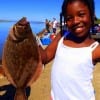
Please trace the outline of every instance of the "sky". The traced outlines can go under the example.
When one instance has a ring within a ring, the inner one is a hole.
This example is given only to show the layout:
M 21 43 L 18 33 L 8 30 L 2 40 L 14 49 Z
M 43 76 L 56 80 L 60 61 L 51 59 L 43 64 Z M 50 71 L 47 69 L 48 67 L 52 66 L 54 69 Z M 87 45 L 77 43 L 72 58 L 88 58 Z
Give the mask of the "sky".
M 15 20 L 21 19 L 23 17 L 27 17 L 28 20 L 33 21 L 45 21 L 45 19 L 47 19 L 51 20 L 55 17 L 58 21 L 59 19 L 59 15 L 61 11 L 61 7 L 63 2 L 63 0 L 0 0 L 0 19 Z M 95 9 L 97 18 L 100 18 L 100 13 L 99 9 L 100 11 L 99 5 L 100 7 L 100 0 L 95 0 Z

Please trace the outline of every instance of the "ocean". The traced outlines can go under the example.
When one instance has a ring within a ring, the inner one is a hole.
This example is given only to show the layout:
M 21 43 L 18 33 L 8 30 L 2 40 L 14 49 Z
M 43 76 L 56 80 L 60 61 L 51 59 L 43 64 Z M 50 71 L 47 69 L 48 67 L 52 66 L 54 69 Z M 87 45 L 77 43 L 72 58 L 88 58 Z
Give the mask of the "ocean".
M 0 22 L 0 59 L 2 59 L 2 52 L 4 44 L 10 30 L 10 28 L 17 22 Z M 45 24 L 44 23 L 34 22 L 30 22 L 31 27 L 34 34 L 36 34 L 40 32 L 41 30 L 45 28 Z

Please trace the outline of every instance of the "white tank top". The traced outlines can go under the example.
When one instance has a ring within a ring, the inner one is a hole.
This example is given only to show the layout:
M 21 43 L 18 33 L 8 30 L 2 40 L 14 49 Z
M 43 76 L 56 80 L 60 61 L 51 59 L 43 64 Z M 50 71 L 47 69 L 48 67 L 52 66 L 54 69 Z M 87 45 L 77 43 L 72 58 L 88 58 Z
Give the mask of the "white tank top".
M 93 63 L 92 62 L 92 51 L 97 47 L 99 43 L 98 42 L 94 42 L 93 44 L 88 47 L 75 48 L 67 46 L 66 47 L 63 43 L 63 39 L 62 37 L 58 44 L 58 46 L 55 57 L 54 62 L 52 67 L 51 76 L 51 94 L 52 100 L 95 100 L 94 91 L 91 80 L 92 80 L 92 74 L 94 67 Z

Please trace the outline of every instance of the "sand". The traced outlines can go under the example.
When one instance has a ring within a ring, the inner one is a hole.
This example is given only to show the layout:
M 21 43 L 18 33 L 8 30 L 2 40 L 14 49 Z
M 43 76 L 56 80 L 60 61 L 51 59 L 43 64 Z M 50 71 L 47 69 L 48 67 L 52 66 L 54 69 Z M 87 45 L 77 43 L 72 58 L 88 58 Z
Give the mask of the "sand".
M 95 68 L 94 71 L 93 80 L 93 84 L 95 89 L 96 95 L 96 100 L 100 100 L 100 63 L 98 63 Z
M 50 63 L 46 65 L 44 70 L 40 76 L 37 80 L 38 81 L 34 82 L 31 86 L 31 89 L 30 94 L 28 100 L 50 100 L 50 75 L 52 62 L 50 62 Z M 96 93 L 96 100 L 100 100 L 100 63 L 98 63 L 95 67 L 94 74 L 93 83 Z M 9 85 L 9 83 L 6 78 L 6 77 L 2 78 L 0 80 L 0 86 L 3 87 L 1 86 L 8 85 Z M 1 91 L 1 89 L 0 87 L 0 95 L 4 94 L 8 91 Z M 1 98 L 0 100 L 2 100 Z

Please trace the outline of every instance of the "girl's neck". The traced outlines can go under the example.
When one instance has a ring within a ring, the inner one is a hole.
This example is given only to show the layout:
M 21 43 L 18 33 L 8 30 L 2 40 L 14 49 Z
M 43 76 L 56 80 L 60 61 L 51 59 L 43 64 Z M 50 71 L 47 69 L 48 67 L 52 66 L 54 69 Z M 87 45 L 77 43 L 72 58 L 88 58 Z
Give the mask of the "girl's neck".
M 71 33 L 69 34 L 64 38 L 72 41 L 73 41 L 77 43 L 81 43 L 87 39 L 88 38 L 90 38 L 89 34 L 87 34 L 81 37 L 78 37 Z

